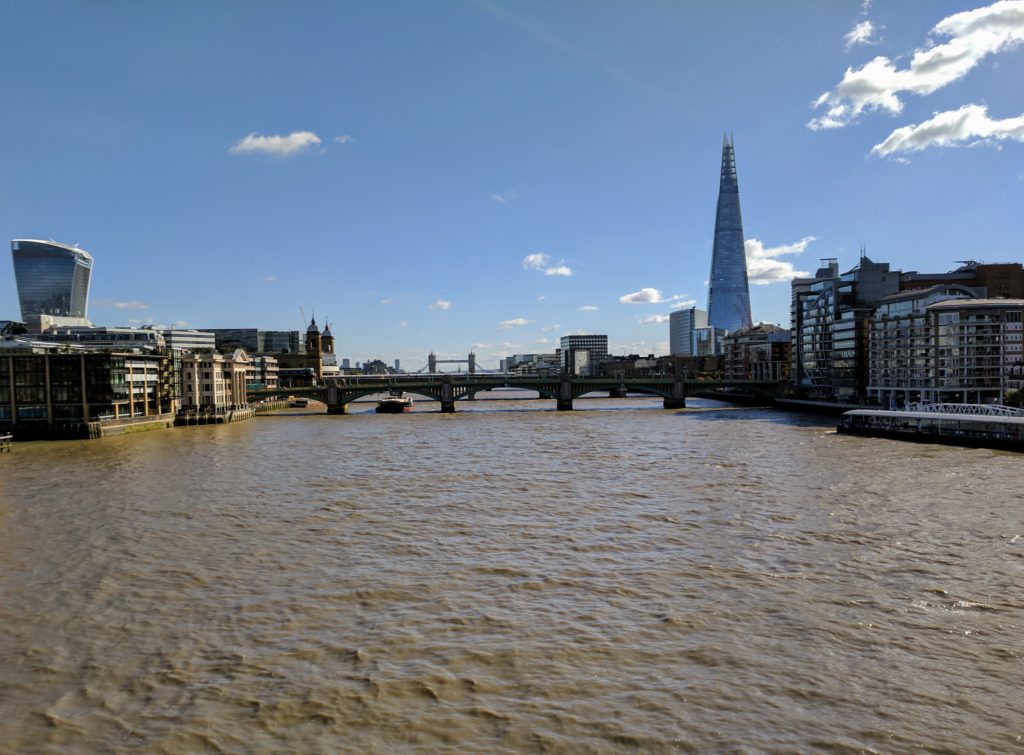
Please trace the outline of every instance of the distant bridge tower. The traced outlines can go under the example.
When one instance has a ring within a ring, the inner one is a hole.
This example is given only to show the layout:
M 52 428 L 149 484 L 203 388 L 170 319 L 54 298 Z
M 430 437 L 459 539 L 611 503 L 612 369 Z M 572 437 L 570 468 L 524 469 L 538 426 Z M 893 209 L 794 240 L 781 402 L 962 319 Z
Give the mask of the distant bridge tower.
M 437 359 L 434 352 L 430 352 L 428 359 L 428 374 L 436 374 Z
M 472 375 L 476 373 L 477 365 L 475 352 L 470 352 L 467 359 L 438 359 L 434 352 L 430 352 L 428 358 L 427 373 L 436 375 L 438 364 L 464 364 L 468 365 L 468 373 Z
M 476 357 L 475 353 L 471 351 L 468 356 L 468 371 L 470 375 L 474 375 L 476 371 Z

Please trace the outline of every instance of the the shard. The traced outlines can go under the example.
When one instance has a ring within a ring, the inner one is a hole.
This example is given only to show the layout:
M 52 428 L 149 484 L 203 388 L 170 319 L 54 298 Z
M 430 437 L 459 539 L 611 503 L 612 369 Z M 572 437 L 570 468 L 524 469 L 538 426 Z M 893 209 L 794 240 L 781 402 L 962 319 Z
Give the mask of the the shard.
M 727 135 L 723 142 L 720 185 L 717 207 L 708 300 L 708 320 L 710 326 L 735 331 L 750 327 L 752 323 L 747 272 L 733 140 Z

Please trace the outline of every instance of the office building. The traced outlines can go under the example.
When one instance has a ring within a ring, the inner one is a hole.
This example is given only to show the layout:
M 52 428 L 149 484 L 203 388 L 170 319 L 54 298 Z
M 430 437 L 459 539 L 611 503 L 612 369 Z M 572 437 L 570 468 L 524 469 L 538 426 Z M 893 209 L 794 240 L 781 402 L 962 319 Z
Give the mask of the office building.
M 708 298 L 708 325 L 732 332 L 752 326 L 748 280 L 734 149 L 732 138 L 726 137 L 723 143 L 719 194 L 717 205 Z
M 185 350 L 195 352 L 211 352 L 215 350 L 216 339 L 213 332 L 191 329 L 165 328 L 161 330 L 167 349 Z
M 687 309 L 681 309 L 671 313 L 669 318 L 670 330 L 670 355 L 691 356 L 695 354 L 694 347 L 694 330 L 708 326 L 708 315 L 705 311 L 694 307 Z
M 25 322 L 42 315 L 60 319 L 67 318 L 80 324 L 86 324 L 89 288 L 93 259 L 90 254 L 76 247 L 49 241 L 25 239 L 12 240 L 12 256 L 22 318 Z
M 920 273 L 916 271 L 903 272 L 900 277 L 900 291 L 928 289 L 936 285 L 958 285 L 981 290 L 979 296 L 991 298 L 1024 298 L 1024 266 L 1020 263 L 1007 263 L 987 264 L 974 261 L 963 261 L 958 269 L 945 273 Z
M 186 412 L 201 410 L 225 410 L 247 406 L 247 377 L 251 364 L 250 359 L 241 348 L 231 354 L 205 353 L 184 354 L 181 359 L 182 375 L 182 409 Z
M 761 323 L 746 329 L 729 334 L 724 337 L 722 351 L 723 377 L 728 380 L 788 381 L 791 367 L 791 334 L 789 330 L 769 323 Z
M 878 302 L 885 297 L 898 292 L 900 273 L 889 269 L 889 263 L 876 263 L 863 254 L 858 265 L 846 273 L 840 274 L 837 259 L 826 259 L 813 278 L 796 278 L 791 283 L 791 331 L 793 358 L 791 372 L 797 396 L 813 400 L 856 404 L 866 399 L 868 377 L 869 321 Z
M 215 335 L 215 349 L 223 353 L 230 352 L 240 348 L 244 350 L 249 354 L 264 353 L 268 354 L 289 353 L 294 354 L 303 353 L 303 346 L 299 331 L 280 331 L 270 330 L 266 331 L 253 328 L 214 328 L 205 330 Z
M 576 375 L 588 375 L 608 356 L 608 335 L 569 335 L 561 337 L 560 342 L 561 368 L 564 373 Z

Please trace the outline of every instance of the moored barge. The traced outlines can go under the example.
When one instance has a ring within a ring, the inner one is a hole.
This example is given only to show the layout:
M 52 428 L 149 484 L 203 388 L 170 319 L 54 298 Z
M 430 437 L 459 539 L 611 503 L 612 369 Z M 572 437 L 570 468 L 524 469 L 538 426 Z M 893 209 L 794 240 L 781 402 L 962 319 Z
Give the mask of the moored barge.
M 845 412 L 841 417 L 836 432 L 922 442 L 969 446 L 999 448 L 1024 452 L 1024 411 L 1006 406 L 961 404 L 931 404 L 927 405 L 912 405 L 904 410 L 858 409 Z

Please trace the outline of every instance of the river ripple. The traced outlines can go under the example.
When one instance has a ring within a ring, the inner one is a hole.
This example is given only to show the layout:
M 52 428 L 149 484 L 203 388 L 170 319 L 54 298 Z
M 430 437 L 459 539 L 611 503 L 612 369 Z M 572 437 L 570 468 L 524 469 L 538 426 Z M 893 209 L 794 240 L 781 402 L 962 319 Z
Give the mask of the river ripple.
M 1020 681 L 1024 674 L 1024 528 L 1018 455 L 836 436 L 829 420 L 693 402 L 695 409 L 665 412 L 654 400 L 577 401 L 588 412 L 541 411 L 551 402 L 480 401 L 443 416 L 422 405 L 412 415 L 327 417 L 296 411 L 227 426 L 177 429 L 98 441 L 20 444 L 0 461 L 0 750 L 9 752 L 194 751 L 408 752 L 823 751 L 1012 751 L 1024 746 Z

